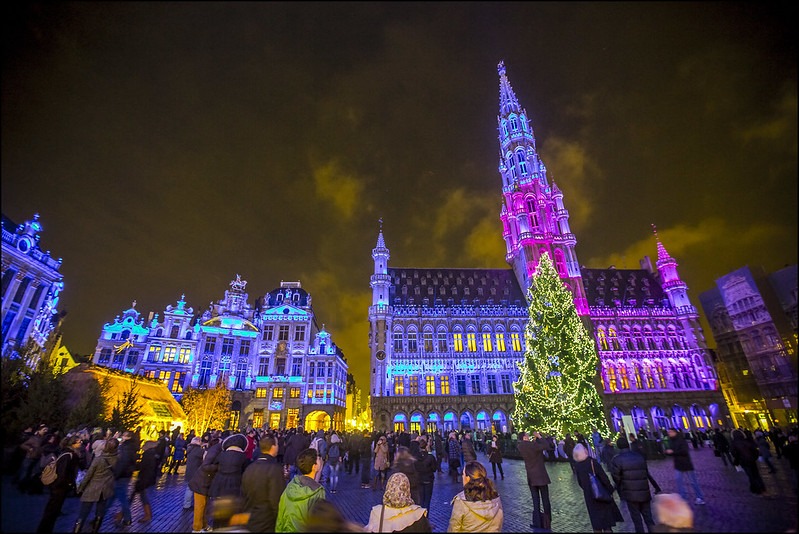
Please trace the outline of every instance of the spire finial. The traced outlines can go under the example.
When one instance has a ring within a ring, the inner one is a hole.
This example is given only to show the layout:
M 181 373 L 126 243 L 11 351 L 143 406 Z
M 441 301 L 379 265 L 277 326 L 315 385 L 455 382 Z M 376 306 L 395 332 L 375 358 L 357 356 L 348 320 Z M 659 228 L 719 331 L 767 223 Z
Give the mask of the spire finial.
M 500 60 L 500 61 L 497 66 L 499 76 L 504 76 L 506 73 L 505 65 L 504 64 L 504 60 Z
M 382 232 L 383 220 L 382 216 L 381 218 L 380 216 L 378 223 L 379 221 L 379 231 Z
M 653 223 L 651 223 L 651 227 L 653 231 L 653 233 L 657 241 L 660 241 L 659 238 L 656 225 Z
M 134 299 L 132 302 L 132 308 L 135 308 L 137 303 L 136 299 L 135 301 Z

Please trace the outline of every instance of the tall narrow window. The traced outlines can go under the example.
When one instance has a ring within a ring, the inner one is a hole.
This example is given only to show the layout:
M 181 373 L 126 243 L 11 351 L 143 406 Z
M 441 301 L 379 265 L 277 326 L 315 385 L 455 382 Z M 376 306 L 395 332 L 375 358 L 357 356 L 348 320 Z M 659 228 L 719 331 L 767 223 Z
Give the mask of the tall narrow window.
M 512 388 L 511 384 L 510 375 L 506 374 L 502 374 L 501 376 L 501 380 L 503 393 L 507 394 L 512 393 Z
M 216 342 L 216 338 L 212 337 L 210 337 L 206 339 L 206 340 L 204 352 L 206 354 L 212 354 L 215 352 Z
M 447 352 L 448 347 L 447 346 L 447 333 L 445 332 L 438 332 L 438 351 L 441 353 Z
M 410 376 L 409 379 L 409 395 L 418 395 L 418 376 Z
M 400 376 L 394 376 L 394 394 L 398 396 L 404 395 L 404 377 Z
M 278 337 L 278 341 L 288 341 L 289 339 L 289 325 L 281 325 L 279 326 Z
M 449 395 L 450 393 L 450 388 L 449 377 L 447 376 L 441 376 L 440 379 L 440 384 L 441 394 L 444 395 Z
M 514 331 L 511 335 L 512 346 L 512 350 L 516 352 L 520 352 L 522 350 L 521 345 L 519 333 L 515 332 Z
M 429 353 L 433 352 L 433 332 L 424 332 L 423 335 L 424 352 Z
M 184 364 L 189 363 L 190 357 L 190 352 L 191 352 L 189 347 L 181 347 L 180 350 L 178 359 L 179 363 Z
M 457 378 L 457 385 L 458 395 L 463 396 L 467 395 L 466 394 L 466 377 L 462 375 L 458 375 Z
M 609 364 L 606 368 L 607 386 L 608 391 L 618 391 L 616 376 L 615 368 L 613 364 Z
M 309 362 L 308 368 L 309 370 L 309 378 L 314 378 L 315 374 L 315 362 Z
M 242 340 L 240 343 L 239 352 L 239 356 L 244 357 L 250 356 L 249 355 L 250 351 L 251 341 L 249 340 Z
M 470 331 L 467 335 L 468 351 L 471 352 L 475 352 L 477 351 L 476 346 L 476 338 L 475 333 L 471 332 Z
M 148 352 L 148 362 L 157 362 L 159 359 L 161 348 L 159 345 L 150 345 Z M 101 357 L 102 358 L 102 354 Z
M 487 332 L 482 333 L 483 341 L 483 351 L 487 352 L 491 352 L 493 350 L 491 337 L 491 333 Z
M 267 325 L 264 327 L 263 334 L 263 339 L 266 341 L 272 341 L 274 338 L 274 325 Z
M 517 161 L 519 166 L 520 172 L 523 176 L 528 174 L 527 173 L 527 165 L 525 157 L 523 152 L 519 151 L 518 153 L 517 151 Z
M 175 361 L 177 348 L 173 346 L 167 346 L 164 351 L 164 355 L 163 360 L 166 363 L 172 363 Z
M 301 376 L 301 371 L 302 359 L 300 358 L 293 358 L 292 361 L 292 370 L 291 375 L 294 376 Z
M 495 334 L 496 347 L 497 351 L 501 352 L 505 352 L 506 350 L 504 334 L 503 332 L 499 332 Z
M 234 340 L 227 338 L 223 340 L 221 355 L 224 356 L 231 356 L 233 352 Z
M 200 365 L 199 375 L 198 386 L 203 387 L 207 386 L 209 384 L 211 372 L 212 364 L 210 360 L 203 360 Z
M 462 334 L 460 333 L 453 334 L 454 351 L 457 352 L 462 352 L 463 350 L 463 345 Z
M 426 394 L 431 395 L 435 395 L 436 391 L 435 390 L 435 377 L 431 375 L 427 375 L 429 376 L 426 376 Z
M 176 371 L 173 377 L 171 389 L 172 393 L 183 393 L 183 382 L 185 378 L 185 372 L 178 372 Z
M 305 337 L 306 329 L 305 325 L 299 325 L 295 326 L 294 336 L 294 340 L 295 342 L 299 342 L 304 341 Z
M 478 375 L 472 375 L 471 378 L 471 382 L 472 394 L 480 394 L 481 392 L 480 376 Z
M 488 393 L 493 394 L 497 394 L 497 386 L 496 375 L 491 374 L 487 376 Z
M 408 352 L 417 352 L 418 348 L 417 343 L 417 333 L 415 332 L 409 332 L 408 335 Z
M 393 335 L 393 342 L 394 352 L 402 352 L 403 346 L 403 337 L 401 332 L 395 332 Z
M 619 367 L 619 378 L 620 386 L 622 390 L 628 390 L 629 386 L 628 373 L 626 364 L 622 363 Z

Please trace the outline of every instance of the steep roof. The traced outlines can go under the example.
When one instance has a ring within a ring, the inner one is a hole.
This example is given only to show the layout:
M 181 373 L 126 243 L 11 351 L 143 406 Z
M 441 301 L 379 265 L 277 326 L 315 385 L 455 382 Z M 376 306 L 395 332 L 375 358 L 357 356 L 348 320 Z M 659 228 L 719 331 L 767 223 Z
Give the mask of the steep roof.
M 658 306 L 668 306 L 668 301 L 659 282 L 652 273 L 644 269 L 617 269 L 613 268 L 601 269 L 581 268 L 581 274 L 589 306 L 626 307 L 640 308 Z

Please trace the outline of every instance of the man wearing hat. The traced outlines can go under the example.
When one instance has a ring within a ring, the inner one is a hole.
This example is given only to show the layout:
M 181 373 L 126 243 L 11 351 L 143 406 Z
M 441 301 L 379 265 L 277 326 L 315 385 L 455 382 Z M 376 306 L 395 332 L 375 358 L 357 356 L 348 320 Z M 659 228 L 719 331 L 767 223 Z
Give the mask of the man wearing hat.
M 649 488 L 649 474 L 645 458 L 630 449 L 629 443 L 625 437 L 621 435 L 616 442 L 619 453 L 610 460 L 610 470 L 621 499 L 625 501 L 636 532 L 644 532 L 643 522 L 647 525 L 649 531 L 654 524 L 651 511 L 651 496 Z

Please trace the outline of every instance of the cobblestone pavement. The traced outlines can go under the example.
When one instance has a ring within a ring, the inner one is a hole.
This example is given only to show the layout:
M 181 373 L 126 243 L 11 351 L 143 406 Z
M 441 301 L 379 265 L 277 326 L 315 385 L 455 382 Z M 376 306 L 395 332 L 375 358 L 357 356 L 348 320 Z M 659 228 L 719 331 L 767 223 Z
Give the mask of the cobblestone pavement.
M 792 485 L 792 474 L 786 460 L 772 459 L 778 471 L 770 475 L 764 465 L 760 468 L 769 493 L 768 498 L 749 494 L 746 476 L 731 467 L 725 467 L 708 447 L 691 451 L 698 478 L 707 503 L 703 506 L 693 505 L 696 530 L 700 532 L 797 532 L 797 497 Z M 153 494 L 153 520 L 146 524 L 137 523 L 143 512 L 138 499 L 133 507 L 133 526 L 115 527 L 112 518 L 120 505 L 112 505 L 101 528 L 101 532 L 191 532 L 191 512 L 182 511 L 183 474 L 161 476 Z M 553 512 L 552 526 L 554 532 L 591 532 L 583 496 L 567 463 L 548 463 L 547 467 L 551 478 L 550 493 Z M 504 461 L 505 479 L 496 481 L 505 513 L 504 532 L 531 532 L 530 523 L 532 503 L 521 461 L 508 459 Z M 47 495 L 22 495 L 10 484 L 10 477 L 5 476 L 2 485 L 2 532 L 34 532 L 47 499 Z M 328 496 L 349 520 L 363 525 L 367 522 L 371 507 L 381 501 L 381 492 L 360 488 L 360 476 L 342 474 L 337 494 Z M 445 475 L 437 475 L 430 512 L 430 517 L 434 532 L 445 532 L 451 511 L 450 500 L 461 488 Z M 671 458 L 650 461 L 650 471 L 665 492 L 676 492 L 676 487 Z M 78 498 L 69 498 L 56 525 L 56 532 L 70 532 L 79 508 Z M 619 506 L 627 521 L 613 528 L 618 532 L 633 532 L 633 527 L 624 505 Z M 480 453 L 480 460 L 490 469 L 485 457 Z M 693 495 L 689 485 L 689 498 L 693 502 Z

